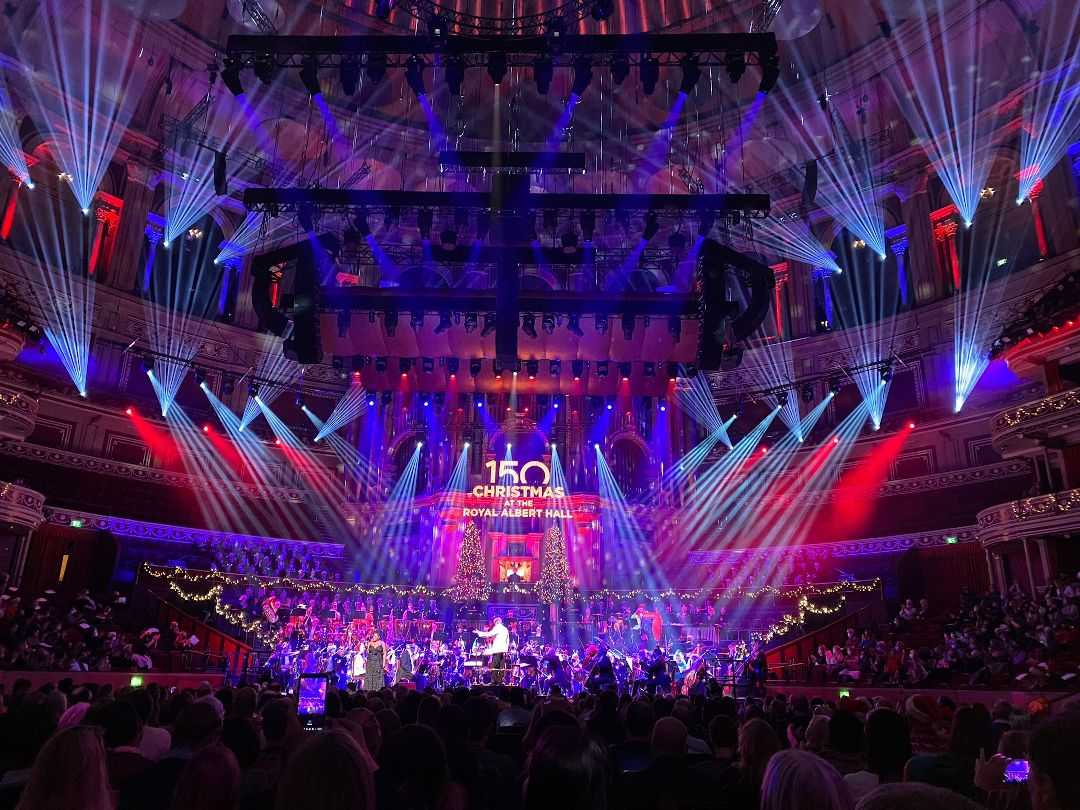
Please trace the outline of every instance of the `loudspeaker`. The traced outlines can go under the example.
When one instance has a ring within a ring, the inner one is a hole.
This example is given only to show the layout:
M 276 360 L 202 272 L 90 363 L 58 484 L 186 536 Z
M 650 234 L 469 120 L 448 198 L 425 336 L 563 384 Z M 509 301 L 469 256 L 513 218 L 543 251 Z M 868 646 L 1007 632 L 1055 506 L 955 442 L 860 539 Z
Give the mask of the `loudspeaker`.
M 303 245 L 299 253 L 294 274 L 292 317 L 293 325 L 292 334 L 282 343 L 285 356 L 303 365 L 319 363 L 322 359 L 319 310 L 319 301 L 321 288 L 319 266 L 330 261 L 322 245 L 310 241 Z
M 519 305 L 519 268 L 515 262 L 504 259 L 497 266 L 496 287 L 496 328 L 495 333 L 496 361 L 506 364 L 516 362 L 518 351 Z
M 701 325 L 697 366 L 702 370 L 732 370 L 742 362 L 742 349 L 736 344 L 747 339 L 762 324 L 772 302 L 775 277 L 771 268 L 711 239 L 702 246 L 697 269 L 696 287 L 699 298 L 699 316 Z M 735 271 L 742 283 L 750 288 L 750 297 L 746 309 L 740 314 L 738 304 L 727 299 L 726 281 L 729 271 Z
M 805 180 L 802 193 L 801 206 L 804 211 L 814 204 L 816 197 L 818 182 L 818 165 L 816 159 L 810 159 L 805 165 Z
M 213 177 L 215 193 L 219 195 L 223 196 L 228 194 L 227 181 L 227 161 L 226 152 L 220 151 L 215 153 L 213 168 Z

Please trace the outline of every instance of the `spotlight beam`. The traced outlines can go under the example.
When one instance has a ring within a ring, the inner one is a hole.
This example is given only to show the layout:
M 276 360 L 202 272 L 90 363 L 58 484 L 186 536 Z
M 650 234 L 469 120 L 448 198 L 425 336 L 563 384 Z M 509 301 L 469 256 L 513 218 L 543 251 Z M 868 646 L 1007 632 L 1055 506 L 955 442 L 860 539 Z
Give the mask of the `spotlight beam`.
M 901 20 L 886 6 L 895 35 L 888 40 L 897 57 L 894 69 L 885 73 L 901 112 L 918 138 L 965 223 L 972 223 L 994 157 L 992 144 L 1001 117 L 996 108 L 1004 96 L 1003 83 L 987 81 L 1001 48 L 1009 45 L 997 37 L 991 21 L 977 0 L 934 0 L 905 11 Z
M 337 403 L 331 413 L 320 427 L 315 437 L 316 442 L 365 414 L 367 410 L 367 393 L 363 385 L 355 382 L 349 386 L 345 394 Z
M 31 25 L 40 27 L 40 37 L 23 36 L 18 49 L 19 63 L 29 67 L 23 77 L 37 107 L 36 122 L 47 130 L 51 155 L 62 169 L 81 209 L 89 214 L 100 185 L 139 102 L 145 82 L 152 71 L 140 63 L 143 51 L 139 48 L 146 25 L 114 3 L 84 3 L 73 9 L 69 0 L 42 0 Z M 136 0 L 135 11 L 142 11 L 149 0 Z

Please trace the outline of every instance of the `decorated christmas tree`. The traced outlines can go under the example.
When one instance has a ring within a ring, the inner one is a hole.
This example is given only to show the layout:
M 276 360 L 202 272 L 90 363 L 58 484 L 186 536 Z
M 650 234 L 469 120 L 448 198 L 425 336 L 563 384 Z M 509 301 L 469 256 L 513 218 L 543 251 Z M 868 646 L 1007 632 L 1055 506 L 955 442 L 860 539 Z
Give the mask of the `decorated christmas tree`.
M 450 597 L 457 602 L 484 601 L 490 596 L 490 583 L 484 568 L 484 557 L 480 534 L 477 524 L 471 521 L 466 524 L 461 546 L 458 567 Z
M 570 579 L 566 545 L 562 531 L 557 523 L 550 527 L 547 536 L 543 556 L 543 563 L 541 575 L 535 586 L 535 591 L 540 601 L 551 605 L 571 596 Z

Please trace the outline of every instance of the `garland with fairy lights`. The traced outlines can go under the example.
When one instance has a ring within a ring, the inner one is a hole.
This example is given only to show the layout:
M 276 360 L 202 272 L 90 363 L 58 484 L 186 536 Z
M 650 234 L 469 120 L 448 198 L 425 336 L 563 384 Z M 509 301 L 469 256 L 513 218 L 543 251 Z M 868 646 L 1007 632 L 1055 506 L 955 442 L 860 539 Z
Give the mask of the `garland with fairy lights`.
M 642 589 L 619 590 L 605 589 L 589 592 L 586 597 L 593 598 L 623 600 L 645 599 L 660 600 L 674 598 L 686 601 L 700 601 L 721 599 L 756 599 L 762 596 L 771 595 L 784 598 L 816 597 L 834 595 L 842 593 L 870 593 L 880 588 L 881 582 L 880 577 L 871 580 L 842 582 L 824 584 L 806 583 L 790 586 L 765 585 L 758 588 L 737 587 L 718 590 L 703 588 L 695 590 L 666 589 L 661 591 Z
M 249 618 L 244 612 L 225 603 L 223 599 L 225 586 L 266 583 L 266 578 L 217 572 L 190 572 L 178 567 L 170 569 L 145 563 L 142 570 L 152 578 L 166 581 L 171 592 L 182 600 L 190 602 L 210 602 L 212 613 L 245 632 L 252 634 L 265 644 L 273 646 L 275 635 L 261 618 Z M 766 643 L 804 625 L 807 615 L 831 616 L 839 613 L 847 602 L 847 593 L 868 593 L 880 588 L 880 579 L 867 582 L 842 582 L 823 586 L 803 585 L 785 591 L 770 585 L 754 591 L 742 591 L 744 598 L 755 599 L 767 593 L 782 596 L 799 594 L 796 613 L 784 615 L 766 630 L 751 634 L 754 640 Z M 442 592 L 421 586 L 411 589 L 388 586 L 341 588 L 339 583 L 321 582 L 325 590 L 348 590 L 369 595 L 390 590 L 399 595 L 434 595 L 444 592 L 457 601 L 482 601 L 490 597 L 492 591 L 483 572 L 483 556 L 478 527 L 471 521 L 466 527 L 455 587 Z M 565 548 L 561 531 L 554 526 L 547 541 L 563 547 L 563 560 L 549 574 L 547 565 L 535 590 L 540 599 L 548 604 L 572 597 L 568 582 L 568 565 L 565 569 L 567 578 L 564 595 L 558 596 L 542 584 L 546 581 L 555 590 L 565 565 Z M 839 596 L 835 605 L 815 604 L 810 597 Z M 186 590 L 177 580 L 187 585 L 210 585 L 209 590 L 199 593 Z M 272 578 L 284 588 L 296 582 L 287 578 Z M 646 591 L 628 591 L 623 594 L 646 595 Z M 671 590 L 668 595 L 685 595 Z
M 452 600 L 456 602 L 470 602 L 483 601 L 489 598 L 491 592 L 489 578 L 484 569 L 484 556 L 479 529 L 475 521 L 470 521 L 466 524 L 460 550 L 459 562 L 454 585 L 449 592 Z
M 764 631 L 750 634 L 753 639 L 766 644 L 776 637 L 782 636 L 803 625 L 808 614 L 819 615 L 833 615 L 840 612 L 847 600 L 846 594 L 841 593 L 835 606 L 814 605 L 807 596 L 801 596 L 797 606 L 797 614 L 786 614 L 780 619 Z
M 541 603 L 550 604 L 571 598 L 573 592 L 571 588 L 566 544 L 560 527 L 556 523 L 549 528 L 544 550 L 543 569 L 534 590 Z
M 375 585 L 212 571 L 193 571 L 178 567 L 165 567 L 144 563 L 143 571 L 151 577 L 178 581 L 188 585 L 258 586 L 274 589 L 373 596 L 389 593 L 399 597 L 454 597 L 454 588 L 437 589 L 422 585 L 407 587 L 389 584 Z M 767 596 L 789 599 L 814 598 L 854 593 L 871 593 L 881 588 L 880 578 L 869 580 L 817 584 L 811 583 L 780 587 L 767 585 L 758 588 L 731 588 L 720 591 L 710 589 L 686 590 L 667 589 L 659 591 L 646 589 L 581 591 L 568 589 L 565 599 L 659 600 L 677 598 L 686 601 L 702 601 L 710 599 L 729 599 L 752 600 Z M 472 523 L 474 534 L 472 538 L 475 547 L 471 555 L 474 566 L 477 559 L 483 575 L 483 559 L 478 528 Z M 524 594 L 529 592 L 527 588 L 503 584 L 496 587 L 501 592 Z M 471 531 L 468 525 L 465 530 L 467 539 Z M 488 596 L 492 588 L 488 585 Z
M 157 579 L 172 577 L 183 580 L 188 584 L 220 584 L 228 586 L 257 586 L 274 589 L 283 589 L 299 591 L 319 591 L 369 596 L 391 593 L 396 596 L 420 596 L 437 597 L 445 591 L 421 585 L 406 587 L 389 584 L 379 585 L 367 585 L 356 583 L 347 583 L 324 580 L 303 579 L 214 571 L 191 571 L 177 567 L 162 567 L 145 563 L 142 571 Z
M 224 586 L 220 584 L 215 585 L 208 591 L 204 593 L 194 593 L 186 591 L 173 581 L 168 581 L 169 590 L 184 601 L 193 602 L 211 602 L 210 606 L 213 613 L 244 632 L 255 635 L 265 646 L 272 646 L 276 642 L 275 633 L 267 630 L 263 621 L 259 619 L 250 619 L 240 610 L 227 605 L 222 599 Z

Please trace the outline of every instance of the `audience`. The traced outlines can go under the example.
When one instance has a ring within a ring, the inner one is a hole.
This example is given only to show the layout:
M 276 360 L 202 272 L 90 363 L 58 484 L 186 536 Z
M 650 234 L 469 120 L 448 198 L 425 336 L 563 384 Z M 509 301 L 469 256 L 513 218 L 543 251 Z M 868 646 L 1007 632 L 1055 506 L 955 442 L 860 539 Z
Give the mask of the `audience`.
M 33 600 L 24 600 L 16 589 L 9 589 L 0 594 L 0 670 L 67 671 L 74 672 L 151 669 L 147 641 L 122 631 L 115 621 L 114 608 L 119 596 L 115 593 L 104 599 L 92 599 L 88 591 L 82 591 L 68 604 L 59 604 L 54 593 L 48 591 Z
M 933 623 L 929 601 L 906 599 L 886 635 L 876 637 L 868 628 L 859 639 L 852 628 L 845 643 L 828 648 L 822 645 L 808 657 L 811 680 L 889 685 L 964 686 L 987 686 L 1035 689 L 1070 686 L 1080 674 L 1080 574 L 1072 578 L 1060 578 L 1041 590 L 1036 599 L 1014 586 L 1003 599 L 998 593 L 976 598 L 967 593 L 963 607 Z M 935 644 L 918 643 L 919 633 L 935 631 L 942 642 Z
M 805 751 L 789 750 L 777 753 L 770 759 L 763 778 L 760 810 L 852 810 L 854 804 L 848 787 L 838 771 L 820 757 Z
M 1037 702 L 1027 712 L 935 701 L 924 694 L 898 707 L 885 700 L 734 699 L 713 694 L 681 699 L 619 696 L 613 693 L 545 698 L 505 687 L 463 688 L 433 696 L 400 687 L 368 693 L 329 691 L 324 731 L 301 731 L 294 700 L 274 688 L 185 689 L 171 695 L 155 685 L 113 691 L 65 681 L 35 689 L 20 681 L 6 694 L 0 729 L 0 810 L 48 810 L 73 807 L 107 810 L 259 810 L 309 807 L 318 810 L 499 810 L 618 807 L 622 810 L 811 810 L 970 808 L 1060 810 L 1080 807 L 1080 714 L 1051 714 Z M 1003 774 L 1009 761 L 1030 758 L 1029 785 L 1006 784 Z M 167 732 L 168 750 L 151 757 L 143 746 L 150 730 Z M 924 720 L 937 732 L 948 722 L 943 750 L 937 750 L 935 735 L 911 733 Z M 707 754 L 689 749 L 695 730 L 707 741 Z M 513 708 L 514 724 L 498 722 Z
M 99 729 L 92 726 L 75 726 L 60 731 L 46 742 L 37 756 L 29 779 L 17 804 L 17 810 L 67 810 L 74 807 L 83 810 L 112 810 L 113 805 L 106 765 L 106 754 Z

